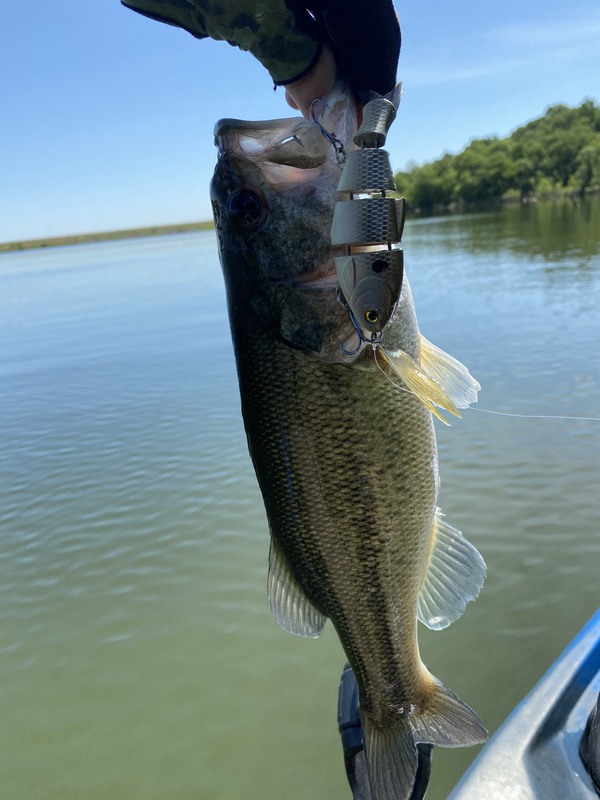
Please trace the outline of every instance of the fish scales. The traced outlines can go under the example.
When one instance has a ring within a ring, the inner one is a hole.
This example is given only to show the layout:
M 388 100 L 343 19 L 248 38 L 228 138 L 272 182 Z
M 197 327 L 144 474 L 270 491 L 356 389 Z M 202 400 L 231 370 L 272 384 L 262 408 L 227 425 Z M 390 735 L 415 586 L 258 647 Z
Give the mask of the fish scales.
M 287 631 L 317 637 L 326 619 L 331 619 L 356 676 L 370 783 L 374 800 L 406 800 L 410 795 L 417 767 L 416 742 L 427 742 L 454 747 L 482 742 L 487 734 L 475 713 L 427 671 L 419 655 L 416 619 L 437 630 L 451 623 L 478 594 L 485 572 L 484 561 L 460 533 L 446 524 L 437 508 L 438 460 L 431 410 L 440 405 L 455 413 L 454 398 L 474 397 L 478 386 L 461 364 L 428 343 L 419 332 L 408 280 L 404 280 L 400 301 L 385 329 L 383 345 L 348 347 L 357 334 L 345 308 L 337 301 L 337 281 L 329 236 L 338 172 L 311 122 L 283 119 L 263 124 L 226 120 L 216 126 L 220 155 L 211 189 L 238 374 L 244 424 L 270 527 L 269 594 L 274 616 Z
M 416 674 L 416 618 L 413 610 L 422 577 L 413 564 L 423 563 L 428 547 L 436 489 L 436 471 L 430 443 L 433 435 L 431 416 L 414 397 L 400 403 L 400 394 L 382 374 L 318 362 L 308 354 L 265 341 L 256 333 L 244 336 L 238 355 L 244 419 L 271 529 L 290 570 L 316 608 L 333 621 L 360 684 L 362 705 L 383 718 L 389 705 L 407 702 L 405 680 L 389 693 L 390 675 L 399 675 L 408 661 L 407 674 Z M 390 594 L 390 587 L 409 595 L 401 606 L 412 611 L 402 614 Z M 427 503 L 414 504 L 414 495 L 429 498 Z M 396 575 L 410 575 L 399 587 Z

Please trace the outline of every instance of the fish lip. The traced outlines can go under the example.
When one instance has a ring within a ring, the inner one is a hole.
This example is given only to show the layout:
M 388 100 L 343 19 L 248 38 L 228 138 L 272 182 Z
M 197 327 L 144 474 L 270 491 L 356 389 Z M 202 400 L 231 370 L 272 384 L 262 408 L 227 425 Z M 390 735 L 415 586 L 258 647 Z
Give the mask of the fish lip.
M 263 121 L 252 121 L 233 118 L 222 118 L 217 121 L 214 128 L 214 134 L 215 144 L 220 154 L 225 153 L 233 153 L 241 155 L 252 155 L 252 151 L 245 150 L 240 146 L 239 137 L 240 133 L 244 131 L 274 131 L 278 128 L 289 127 L 291 118 L 285 119 L 285 118 Z
M 221 118 L 215 123 L 214 130 L 215 139 L 221 137 L 232 131 L 245 130 L 274 130 L 278 128 L 286 128 L 298 123 L 307 122 L 301 117 L 294 117 L 280 118 L 268 120 L 247 120 L 225 117 L 227 118 Z
M 319 168 L 328 160 L 328 144 L 321 134 L 317 125 L 301 117 L 293 117 L 262 121 L 249 121 L 232 118 L 222 118 L 216 124 L 214 130 L 214 139 L 220 158 L 224 153 L 252 161 L 299 168 L 303 170 Z

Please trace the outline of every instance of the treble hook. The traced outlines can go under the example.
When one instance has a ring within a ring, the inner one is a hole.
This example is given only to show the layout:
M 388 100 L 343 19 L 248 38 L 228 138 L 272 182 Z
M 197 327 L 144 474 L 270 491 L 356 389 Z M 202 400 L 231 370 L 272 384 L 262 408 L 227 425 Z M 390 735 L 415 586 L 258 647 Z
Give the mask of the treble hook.
M 346 161 L 347 157 L 343 144 L 333 133 L 328 132 L 316 117 L 315 107 L 317 103 L 322 102 L 327 107 L 326 102 L 321 98 L 317 98 L 312 102 L 310 110 L 311 118 L 312 122 L 318 126 L 322 134 L 330 143 L 333 146 L 337 163 L 340 169 Z
M 347 312 L 358 338 L 358 344 L 354 350 L 347 350 L 342 342 L 339 343 L 340 348 L 345 355 L 352 356 L 359 352 L 363 344 L 371 344 L 374 350 L 381 341 L 383 336 L 383 331 L 373 332 L 369 340 L 366 338 L 362 329 L 357 319 L 342 293 L 338 288 L 337 295 L 337 300 L 343 305 Z

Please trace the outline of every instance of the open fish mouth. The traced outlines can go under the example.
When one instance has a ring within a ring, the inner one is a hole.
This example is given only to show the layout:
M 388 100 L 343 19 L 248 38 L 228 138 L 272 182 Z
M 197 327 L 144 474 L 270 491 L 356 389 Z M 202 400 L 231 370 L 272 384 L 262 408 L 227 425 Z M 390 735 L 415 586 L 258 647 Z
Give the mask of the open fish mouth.
M 218 121 L 214 130 L 215 142 L 220 156 L 226 153 L 238 157 L 245 158 L 256 163 L 275 165 L 303 170 L 317 169 L 327 162 L 329 146 L 317 125 L 302 118 L 287 118 L 257 122 L 226 118 Z
M 218 152 L 219 163 L 215 174 L 219 173 L 218 185 L 221 189 L 222 203 L 231 211 L 232 198 L 237 202 L 244 200 L 249 207 L 249 213 L 262 204 L 264 213 L 255 215 L 257 224 L 268 217 L 269 202 L 265 195 L 273 192 L 290 197 L 290 203 L 295 204 L 294 198 L 309 198 L 330 183 L 332 170 L 337 178 L 337 168 L 332 158 L 331 143 L 323 136 L 320 126 L 301 117 L 253 121 L 230 118 L 219 119 L 213 131 Z M 323 260 L 321 253 L 318 259 L 309 264 L 305 261 L 303 272 L 279 278 L 278 282 L 290 285 L 303 292 L 335 291 L 339 286 L 332 254 Z M 323 215 L 322 222 L 328 233 L 330 222 Z M 253 197 L 257 198 L 252 207 L 249 201 Z M 247 221 L 243 213 L 240 221 Z

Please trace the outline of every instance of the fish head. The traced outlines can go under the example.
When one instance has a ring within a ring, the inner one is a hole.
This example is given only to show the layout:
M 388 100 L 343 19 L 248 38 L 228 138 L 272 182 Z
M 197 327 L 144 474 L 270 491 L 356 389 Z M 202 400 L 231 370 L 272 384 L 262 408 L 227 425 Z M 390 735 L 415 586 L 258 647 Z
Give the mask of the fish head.
M 218 159 L 211 185 L 211 197 L 221 260 L 227 291 L 231 323 L 251 316 L 274 335 L 292 347 L 303 349 L 328 360 L 345 360 L 339 343 L 351 339 L 354 333 L 346 311 L 336 298 L 339 287 L 331 242 L 330 231 L 340 171 L 331 142 L 322 133 L 322 125 L 298 117 L 261 122 L 221 119 L 214 128 Z M 325 105 L 336 110 L 338 123 L 341 115 L 339 102 Z
M 331 216 L 331 188 L 336 189 L 333 181 L 328 180 L 327 157 L 327 142 L 314 124 L 300 118 L 254 122 L 232 119 L 219 120 L 215 129 L 215 141 L 219 152 L 217 165 L 211 184 L 211 197 L 216 228 L 222 256 L 234 252 L 244 254 L 244 264 L 235 266 L 223 258 L 223 266 L 227 279 L 239 277 L 236 273 L 242 270 L 247 280 L 298 280 L 313 271 L 315 263 L 326 260 L 330 248 L 327 228 L 316 222 L 315 215 L 320 211 Z

